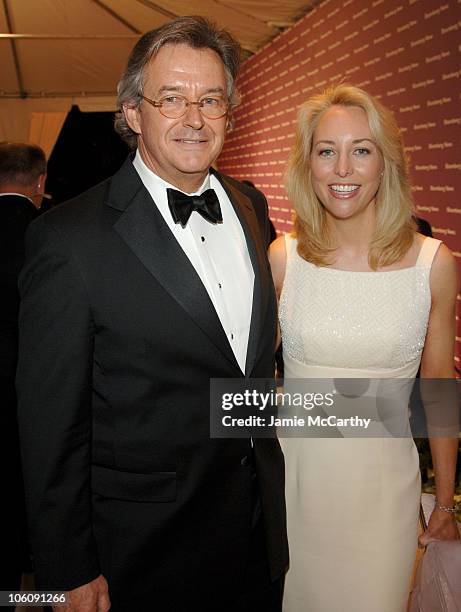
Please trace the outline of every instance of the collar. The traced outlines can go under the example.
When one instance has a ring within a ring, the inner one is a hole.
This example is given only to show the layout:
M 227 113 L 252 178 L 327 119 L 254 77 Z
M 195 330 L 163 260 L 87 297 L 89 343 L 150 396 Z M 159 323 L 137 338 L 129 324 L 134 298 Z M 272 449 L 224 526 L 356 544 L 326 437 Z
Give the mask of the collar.
M 0 198 L 2 196 L 15 196 L 24 198 L 28 200 L 35 206 L 33 200 L 29 197 L 24 194 L 15 192 L 1 192 L 0 194 Z

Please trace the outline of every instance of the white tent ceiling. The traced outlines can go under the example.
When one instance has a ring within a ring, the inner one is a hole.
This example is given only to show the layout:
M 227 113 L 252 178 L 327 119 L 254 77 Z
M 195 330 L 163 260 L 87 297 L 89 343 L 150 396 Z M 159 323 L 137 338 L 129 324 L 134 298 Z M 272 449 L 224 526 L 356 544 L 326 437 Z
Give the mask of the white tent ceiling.
M 229 29 L 238 39 L 247 53 L 253 53 L 278 33 L 319 2 L 318 0 L 202 0 L 106 0 L 0 0 L 0 100 L 24 98 L 29 99 L 112 96 L 130 50 L 141 34 L 181 15 L 197 14 L 212 18 L 222 27 Z
M 74 103 L 83 111 L 114 111 L 116 106 L 115 97 L 116 87 L 130 51 L 141 34 L 163 24 L 177 16 L 195 14 L 208 17 L 233 33 L 240 42 L 247 56 L 253 53 L 323 0 L 201 0 L 49 0 L 0 0 L 0 140 L 30 141 L 41 145 L 49 156 L 68 112 Z

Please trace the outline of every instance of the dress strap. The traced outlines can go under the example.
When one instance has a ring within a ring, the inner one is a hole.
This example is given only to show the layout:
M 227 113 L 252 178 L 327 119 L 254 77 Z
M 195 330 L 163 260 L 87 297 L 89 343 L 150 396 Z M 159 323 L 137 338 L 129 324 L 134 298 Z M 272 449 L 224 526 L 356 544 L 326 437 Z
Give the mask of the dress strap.
M 437 251 L 439 247 L 442 243 L 441 241 L 430 237 L 426 237 L 421 247 L 416 263 L 416 267 L 431 268 L 433 260 Z

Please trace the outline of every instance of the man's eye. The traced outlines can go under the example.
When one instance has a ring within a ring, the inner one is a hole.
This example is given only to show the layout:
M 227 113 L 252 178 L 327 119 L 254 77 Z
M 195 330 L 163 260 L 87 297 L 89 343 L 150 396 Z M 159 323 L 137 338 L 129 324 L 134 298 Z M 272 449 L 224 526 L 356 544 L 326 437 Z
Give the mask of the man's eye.
M 159 101 L 163 104 L 170 105 L 178 105 L 182 103 L 182 98 L 177 96 L 167 96 L 163 98 Z
M 204 106 L 217 107 L 221 105 L 221 99 L 217 98 L 209 97 L 201 99 L 201 104 Z

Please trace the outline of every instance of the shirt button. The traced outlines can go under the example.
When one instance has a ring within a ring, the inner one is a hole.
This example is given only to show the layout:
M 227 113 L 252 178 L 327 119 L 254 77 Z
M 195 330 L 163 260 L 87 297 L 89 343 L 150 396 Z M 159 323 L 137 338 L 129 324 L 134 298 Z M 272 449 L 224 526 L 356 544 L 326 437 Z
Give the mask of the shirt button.
M 222 288 L 222 284 L 220 283 L 218 283 L 218 286 L 221 290 Z
M 231 332 L 230 337 L 233 341 L 234 337 L 234 334 L 232 333 Z
M 204 242 L 205 242 L 205 237 L 203 236 L 201 236 L 201 241 Z

